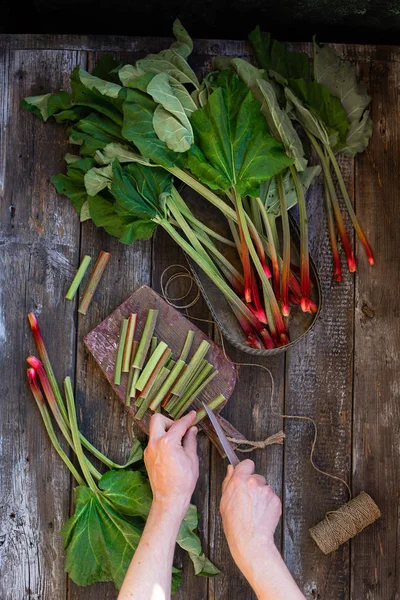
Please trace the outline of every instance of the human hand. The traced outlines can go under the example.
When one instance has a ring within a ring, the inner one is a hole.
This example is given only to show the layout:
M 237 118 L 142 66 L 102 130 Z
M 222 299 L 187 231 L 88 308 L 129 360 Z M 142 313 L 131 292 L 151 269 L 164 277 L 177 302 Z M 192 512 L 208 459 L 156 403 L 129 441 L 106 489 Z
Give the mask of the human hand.
M 260 557 L 276 552 L 273 536 L 281 514 L 281 501 L 267 484 L 263 476 L 255 474 L 254 462 L 250 460 L 244 460 L 234 469 L 230 464 L 222 488 L 222 494 L 220 509 L 225 533 L 232 556 L 240 570 L 251 583 L 254 578 L 254 568 L 260 561 Z
M 199 475 L 199 466 L 197 452 L 197 428 L 192 426 L 196 415 L 196 411 L 192 411 L 178 421 L 173 421 L 156 412 L 151 419 L 149 441 L 144 453 L 144 458 L 153 494 L 153 503 L 165 510 L 176 515 L 182 519 L 186 513 Z

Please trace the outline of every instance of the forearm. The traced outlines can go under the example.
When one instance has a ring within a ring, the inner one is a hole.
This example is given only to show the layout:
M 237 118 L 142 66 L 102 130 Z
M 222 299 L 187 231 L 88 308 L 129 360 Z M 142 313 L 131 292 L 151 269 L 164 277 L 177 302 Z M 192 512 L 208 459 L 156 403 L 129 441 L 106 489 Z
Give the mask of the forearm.
M 169 600 L 171 593 L 171 576 L 174 552 L 177 535 L 182 521 L 181 515 L 170 510 L 157 503 L 153 503 L 142 537 L 128 570 L 117 600 Z
M 297 600 L 304 600 L 304 596 L 299 589 L 275 545 L 271 545 L 271 547 L 265 550 L 259 549 L 256 559 L 246 566 L 242 571 L 257 596 L 258 600 Z

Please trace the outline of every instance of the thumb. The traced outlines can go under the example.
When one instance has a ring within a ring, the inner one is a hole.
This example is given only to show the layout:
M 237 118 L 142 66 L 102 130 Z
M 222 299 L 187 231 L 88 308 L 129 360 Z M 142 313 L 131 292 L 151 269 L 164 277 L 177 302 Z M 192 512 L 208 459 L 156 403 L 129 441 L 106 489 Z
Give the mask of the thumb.
M 190 458 L 197 459 L 197 437 L 198 429 L 194 426 L 189 429 L 184 436 L 182 444 L 185 451 L 190 457 Z

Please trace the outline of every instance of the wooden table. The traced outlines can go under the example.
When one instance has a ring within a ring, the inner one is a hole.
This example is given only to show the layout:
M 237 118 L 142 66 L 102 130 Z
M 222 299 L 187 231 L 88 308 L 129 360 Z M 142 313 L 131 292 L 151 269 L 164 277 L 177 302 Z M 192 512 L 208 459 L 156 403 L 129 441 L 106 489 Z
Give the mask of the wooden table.
M 63 128 L 53 123 L 45 124 L 18 109 L 21 97 L 59 89 L 77 62 L 90 69 L 103 52 L 112 52 L 128 62 L 166 46 L 169 40 L 76 36 L 5 36 L 0 39 L 1 126 L 0 131 L 0 340 L 1 403 L 0 434 L 2 462 L 0 472 L 0 596 L 2 600 L 100 600 L 117 598 L 111 583 L 79 588 L 65 577 L 60 528 L 72 510 L 72 480 L 52 448 L 26 384 L 24 359 L 35 350 L 25 317 L 29 311 L 37 312 L 59 380 L 70 373 L 76 382 L 79 423 L 85 435 L 116 460 L 124 460 L 130 447 L 124 411 L 82 344 L 83 336 L 143 283 L 160 289 L 160 274 L 169 263 L 185 261 L 175 244 L 159 231 L 152 240 L 126 247 L 88 223 L 81 226 L 69 200 L 57 196 L 48 178 L 64 169 L 63 156 L 67 150 Z M 274 446 L 253 455 L 257 466 L 283 500 L 283 516 L 275 538 L 289 567 L 308 599 L 335 600 L 393 600 L 400 595 L 398 524 L 399 497 L 400 303 L 400 203 L 400 123 L 398 110 L 400 97 L 400 53 L 398 47 L 336 46 L 340 54 L 355 61 L 372 94 L 374 133 L 368 150 L 355 161 L 342 162 L 348 187 L 352 190 L 358 215 L 376 254 L 376 265 L 371 269 L 357 244 L 358 270 L 355 276 L 346 273 L 340 285 L 332 283 L 332 266 L 320 187 L 316 186 L 308 199 L 312 254 L 320 273 L 324 297 L 322 315 L 316 327 L 298 347 L 266 362 L 276 380 L 275 406 L 289 414 L 309 415 L 317 421 L 320 433 L 315 457 L 318 466 L 348 480 L 355 494 L 366 489 L 380 506 L 384 517 L 351 542 L 325 558 L 307 535 L 310 527 L 347 500 L 345 487 L 314 472 L 308 460 L 313 433 L 309 423 L 273 418 L 269 406 L 270 382 L 261 369 L 241 368 L 240 381 L 224 415 L 249 438 L 262 439 L 284 427 L 287 437 L 284 447 Z M 195 498 L 201 512 L 200 531 L 205 548 L 224 573 L 214 580 L 193 577 L 191 566 L 184 560 L 184 582 L 177 600 L 248 600 L 254 596 L 232 563 L 223 535 L 217 506 L 226 465 L 204 437 L 199 444 L 201 474 Z M 65 291 L 84 253 L 95 257 L 101 249 L 112 252 L 113 268 L 108 268 L 86 318 L 78 315 L 75 304 L 64 300 Z M 197 41 L 192 63 L 199 69 L 217 54 L 248 55 L 246 42 Z M 203 301 L 190 311 L 193 316 L 208 318 Z M 232 349 L 228 350 L 233 360 L 250 360 Z

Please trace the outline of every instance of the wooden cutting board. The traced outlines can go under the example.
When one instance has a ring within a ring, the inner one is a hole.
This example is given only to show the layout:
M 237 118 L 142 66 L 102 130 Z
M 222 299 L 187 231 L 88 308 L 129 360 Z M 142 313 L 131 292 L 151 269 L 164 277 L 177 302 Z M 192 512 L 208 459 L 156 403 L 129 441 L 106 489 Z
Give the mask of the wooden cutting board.
M 135 339 L 140 339 L 148 309 L 157 309 L 159 313 L 155 330 L 155 334 L 159 340 L 165 341 L 171 349 L 175 360 L 178 357 L 185 341 L 187 333 L 191 328 L 195 333 L 190 358 L 195 350 L 203 340 L 207 340 L 211 345 L 206 359 L 218 370 L 218 374 L 193 403 L 195 409 L 200 406 L 201 400 L 208 401 L 214 398 L 217 394 L 222 393 L 228 401 L 234 389 L 236 381 L 236 369 L 226 358 L 221 349 L 198 328 L 183 315 L 172 307 L 148 286 L 142 286 L 102 322 L 85 337 L 84 343 L 100 367 L 121 402 L 125 405 L 125 396 L 128 374 L 123 373 L 120 385 L 114 384 L 114 374 L 121 320 L 128 317 L 132 313 L 138 314 L 138 324 Z M 223 456 L 225 456 L 211 424 L 207 418 L 200 425 L 215 445 Z M 242 440 L 244 436 L 222 417 L 218 416 L 222 426 L 228 435 Z M 144 417 L 136 423 L 148 434 L 150 415 L 148 410 Z M 137 406 L 125 407 L 133 416 L 136 412 Z M 222 404 L 216 412 L 224 408 Z

